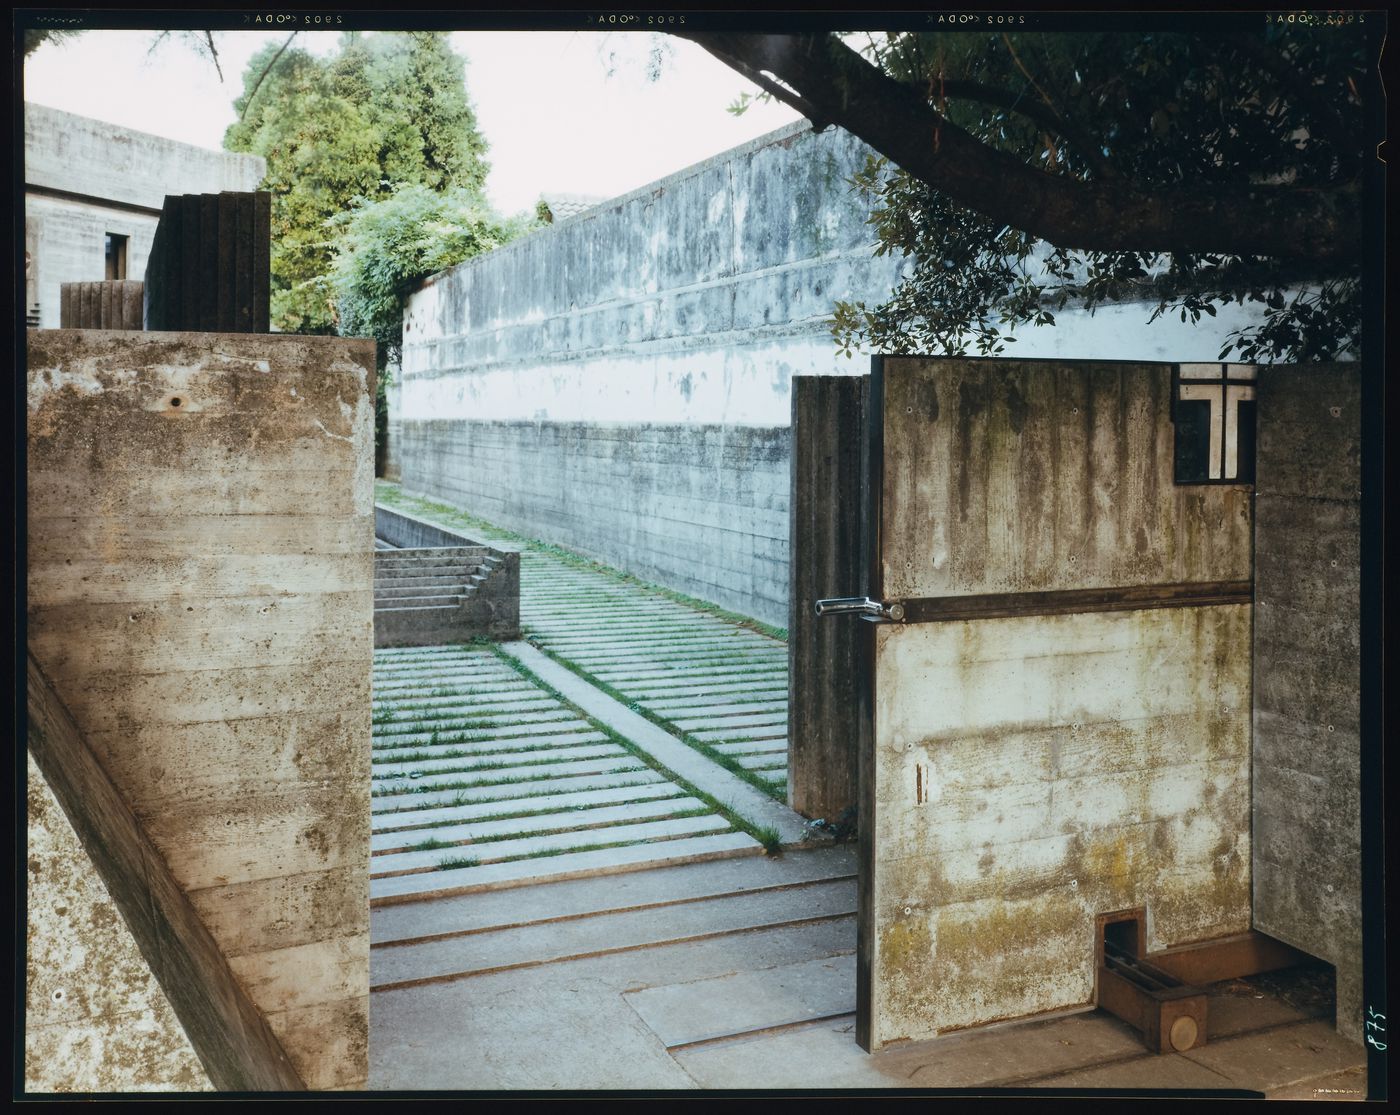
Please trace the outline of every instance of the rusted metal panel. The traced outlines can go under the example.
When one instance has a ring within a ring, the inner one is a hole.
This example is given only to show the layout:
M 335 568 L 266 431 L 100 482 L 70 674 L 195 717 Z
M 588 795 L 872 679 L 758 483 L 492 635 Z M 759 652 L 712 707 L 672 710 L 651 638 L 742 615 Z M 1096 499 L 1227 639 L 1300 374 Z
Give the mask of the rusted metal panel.
M 1150 910 L 1149 948 L 1241 932 L 1249 923 L 1249 805 L 1250 607 L 1235 605 L 877 628 L 872 981 L 875 997 L 873 1046 L 938 1033 L 1092 1002 L 1095 914 L 1138 904 Z
M 868 377 L 798 376 L 793 378 L 792 425 L 792 502 L 790 518 L 789 715 L 789 805 L 804 816 L 835 821 L 856 799 L 858 694 L 868 681 L 859 645 L 863 634 L 856 624 L 817 618 L 813 606 L 817 599 L 865 591 L 861 571 L 861 485 L 865 467 L 864 453 Z
M 886 599 L 1250 579 L 1251 573 L 1251 489 L 1244 485 L 1178 486 L 1173 483 L 1173 441 L 1170 414 L 1171 365 L 910 358 L 885 358 L 886 481 L 881 522 L 883 591 Z

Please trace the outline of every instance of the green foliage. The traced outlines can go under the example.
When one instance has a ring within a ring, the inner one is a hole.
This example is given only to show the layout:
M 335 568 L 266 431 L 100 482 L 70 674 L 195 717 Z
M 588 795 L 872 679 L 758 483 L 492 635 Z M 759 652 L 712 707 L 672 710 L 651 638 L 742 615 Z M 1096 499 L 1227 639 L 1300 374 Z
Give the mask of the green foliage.
M 244 75 L 244 91 L 235 104 L 241 118 L 225 133 L 225 148 L 262 155 L 269 165 L 263 187 L 272 192 L 272 320 L 275 328 L 290 332 L 326 333 L 337 327 L 332 269 L 339 242 L 346 232 L 345 216 L 356 206 L 389 198 L 406 185 L 461 197 L 479 190 L 486 176 L 485 147 L 466 96 L 463 63 L 440 34 L 419 32 L 368 36 L 346 33 L 335 56 L 321 60 L 293 46 L 273 42 L 252 58 Z
M 328 277 L 332 307 L 342 334 L 374 337 L 382 347 L 395 348 L 400 344 L 402 297 L 417 280 L 506 242 L 519 226 L 496 218 L 476 190 L 452 186 L 439 193 L 421 184 L 404 184 L 383 200 L 360 204 L 331 218 L 329 223 L 336 233 L 336 255 Z
M 1344 27 L 1276 37 L 1183 33 L 947 33 L 846 37 L 889 76 L 919 90 L 950 121 L 983 142 L 1052 174 L 1156 190 L 1286 185 L 1322 191 L 1355 180 L 1363 158 L 1361 89 L 1366 69 L 1362 36 Z M 839 302 L 830 323 L 838 348 L 848 356 L 865 344 L 890 353 L 1002 354 L 1020 326 L 1054 325 L 1055 313 L 1069 305 L 1093 310 L 1108 300 L 1145 299 L 1157 303 L 1149 321 L 1169 313 L 1194 322 L 1231 302 L 1262 307 L 1263 323 L 1231 334 L 1220 356 L 1260 362 L 1331 359 L 1358 352 L 1360 337 L 1360 265 L 1333 273 L 1299 269 L 1268 257 L 1062 250 L 965 208 L 875 156 L 850 182 L 871 205 L 878 254 L 904 255 L 906 273 L 888 303 L 873 308 L 859 302 Z

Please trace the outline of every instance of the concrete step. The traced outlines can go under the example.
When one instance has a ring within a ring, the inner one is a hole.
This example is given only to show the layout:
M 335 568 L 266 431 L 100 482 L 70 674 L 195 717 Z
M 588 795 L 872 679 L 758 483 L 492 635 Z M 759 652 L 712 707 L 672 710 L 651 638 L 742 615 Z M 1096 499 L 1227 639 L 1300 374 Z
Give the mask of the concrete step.
M 771 927 L 854 920 L 856 883 L 851 879 L 835 881 L 816 881 L 772 889 L 757 889 L 614 912 L 604 912 L 503 929 L 491 929 L 412 943 L 373 946 L 371 961 L 371 988 L 377 990 L 672 944 Z
M 371 944 L 418 941 L 624 911 L 645 911 L 657 907 L 709 898 L 750 895 L 793 888 L 806 883 L 844 881 L 854 885 L 857 868 L 856 848 L 849 844 L 791 851 L 777 856 L 652 868 L 614 877 L 592 878 L 543 884 L 521 889 L 398 905 L 376 910 L 371 917 Z
M 378 613 L 386 610 L 408 606 L 419 607 L 439 607 L 453 609 L 460 608 L 470 595 L 463 589 L 445 593 L 424 591 L 420 593 L 400 593 L 391 597 L 376 596 L 374 600 L 374 610 Z
M 374 725 L 376 742 L 387 742 L 396 737 L 406 735 L 427 736 L 435 729 L 442 734 L 510 727 L 562 719 L 577 719 L 575 715 L 547 696 L 534 699 L 541 703 L 534 709 L 495 712 L 485 711 L 478 714 L 436 714 L 415 716 L 411 719 L 382 722 Z
M 582 852 L 565 853 L 541 859 L 530 859 L 372 880 L 370 888 L 371 907 L 545 882 L 626 872 L 644 868 L 701 862 L 715 858 L 762 854 L 762 845 L 743 832 L 732 832 Z

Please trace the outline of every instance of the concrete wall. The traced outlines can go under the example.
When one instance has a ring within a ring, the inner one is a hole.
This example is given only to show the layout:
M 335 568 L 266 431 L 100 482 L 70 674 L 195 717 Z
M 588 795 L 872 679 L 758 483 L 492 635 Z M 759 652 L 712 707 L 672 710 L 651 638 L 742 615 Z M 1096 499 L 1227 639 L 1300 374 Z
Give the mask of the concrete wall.
M 33 1092 L 197 1091 L 210 1089 L 210 1083 L 185 1033 L 103 883 L 31 756 L 28 761 L 27 927 L 25 1005 L 25 1090 Z
M 362 1086 L 367 1073 L 369 772 L 372 567 L 373 344 L 368 341 L 240 335 L 35 330 L 29 336 L 28 614 L 30 647 L 106 772 L 152 841 L 308 1086 Z
M 265 174 L 265 161 L 259 157 L 206 149 L 26 102 L 25 109 L 25 209 L 33 286 L 40 306 L 40 327 L 53 328 L 59 324 L 59 287 L 62 282 L 97 281 L 105 278 L 105 235 L 111 233 L 128 236 L 127 279 L 142 279 L 165 194 L 255 190 Z
M 837 299 L 884 301 L 898 278 L 901 260 L 875 257 L 867 215 L 845 179 L 863 166 L 869 149 L 839 128 L 814 133 L 801 121 L 430 279 L 406 309 L 401 398 L 390 397 L 391 461 L 406 489 L 453 500 L 477 514 L 778 625 L 786 624 L 790 389 L 792 375 L 862 373 L 869 364 L 837 356 L 826 322 Z M 1015 347 L 1017 356 L 1184 361 L 1216 359 L 1223 338 L 1246 320 L 1231 306 L 1200 328 L 1165 319 L 1146 329 L 1150 305 L 1106 305 L 1095 315 L 1061 313 L 1057 328 L 1025 329 Z
M 877 627 L 873 755 L 863 779 L 863 882 L 871 896 L 859 943 L 875 1003 L 872 1045 L 1093 1003 L 1096 915 L 1145 906 L 1149 950 L 1242 932 L 1250 926 L 1251 491 L 1246 485 L 1174 485 L 1169 367 L 886 359 L 886 431 L 877 590 L 887 599 L 937 599 L 923 614 L 960 617 Z M 1090 607 L 1078 593 L 1109 589 L 1121 598 Z M 1184 583 L 1204 598 L 1185 601 L 1175 587 Z
M 1259 929 L 1335 965 L 1337 977 L 1337 1023 L 1340 1033 L 1362 1041 L 1360 751 L 1360 382 L 1354 367 L 1263 368 L 1259 381 L 1256 513 L 1257 608 L 1255 633 L 1254 800 L 1254 923 Z

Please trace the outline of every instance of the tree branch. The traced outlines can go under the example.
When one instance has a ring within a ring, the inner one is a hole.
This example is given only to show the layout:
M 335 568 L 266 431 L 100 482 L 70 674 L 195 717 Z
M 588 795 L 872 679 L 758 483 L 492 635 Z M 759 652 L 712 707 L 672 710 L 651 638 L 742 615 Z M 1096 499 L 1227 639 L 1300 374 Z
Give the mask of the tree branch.
M 941 86 L 946 96 L 955 99 L 960 98 L 1002 108 L 1022 115 L 1067 140 L 1100 178 L 1113 178 L 1118 176 L 1116 171 L 1101 154 L 1098 147 L 1086 133 L 1065 119 L 1048 103 L 1043 104 L 1029 99 L 1023 95 L 968 79 L 943 79 Z M 910 84 L 909 89 L 922 92 L 923 87 Z
M 917 95 L 876 69 L 832 35 L 763 35 L 678 31 L 745 75 L 772 73 L 783 84 L 772 83 L 773 95 L 809 117 L 838 123 L 909 173 L 961 205 L 1062 248 L 1092 251 L 1208 253 L 1297 259 L 1331 269 L 1355 265 L 1360 245 L 1360 182 L 1327 189 L 1207 183 L 1190 188 L 1146 189 L 1121 181 L 1084 181 L 1042 171 L 990 146 L 943 118 Z
M 264 80 L 273 68 L 299 32 L 293 31 L 276 53 L 270 60 L 259 75 L 245 102 L 238 121 L 242 123 L 257 94 Z

